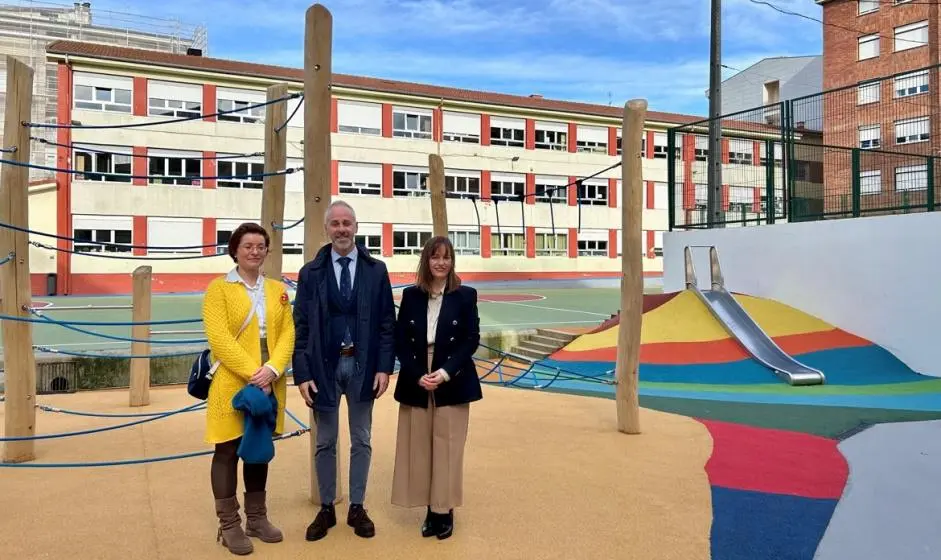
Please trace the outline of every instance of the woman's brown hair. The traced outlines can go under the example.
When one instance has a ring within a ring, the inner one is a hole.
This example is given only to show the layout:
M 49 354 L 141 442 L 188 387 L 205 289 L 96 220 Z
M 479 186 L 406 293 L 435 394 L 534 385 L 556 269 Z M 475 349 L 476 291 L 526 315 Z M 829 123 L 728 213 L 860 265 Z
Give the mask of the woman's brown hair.
M 440 247 L 444 247 L 451 260 L 451 269 L 448 276 L 445 288 L 445 293 L 451 292 L 457 289 L 461 284 L 460 278 L 456 275 L 455 268 L 456 263 L 454 247 L 448 237 L 440 236 L 436 236 L 429 239 L 424 246 L 420 256 L 416 280 L 416 285 L 426 293 L 431 293 L 433 281 L 433 277 L 430 266 L 430 259 L 437 252 Z
M 250 222 L 246 222 L 237 227 L 231 234 L 228 244 L 228 253 L 234 262 L 237 262 L 236 255 L 243 236 L 247 234 L 256 234 L 261 235 L 264 239 L 266 248 L 270 245 L 270 237 L 267 231 L 260 225 Z

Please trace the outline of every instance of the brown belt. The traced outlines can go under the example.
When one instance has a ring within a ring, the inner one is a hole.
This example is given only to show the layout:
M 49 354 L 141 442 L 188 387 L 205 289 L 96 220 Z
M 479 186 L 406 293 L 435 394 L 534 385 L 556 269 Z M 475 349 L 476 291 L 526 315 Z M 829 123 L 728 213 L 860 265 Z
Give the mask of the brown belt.
M 347 347 L 341 347 L 340 352 L 340 356 L 343 357 L 347 357 L 354 356 L 355 354 L 355 347 L 351 346 Z

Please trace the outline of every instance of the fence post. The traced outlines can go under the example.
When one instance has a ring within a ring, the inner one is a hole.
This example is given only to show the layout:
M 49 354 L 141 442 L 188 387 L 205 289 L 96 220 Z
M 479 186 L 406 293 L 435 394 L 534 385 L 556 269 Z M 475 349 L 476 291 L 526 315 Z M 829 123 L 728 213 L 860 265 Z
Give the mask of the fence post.
M 766 140 L 766 160 L 765 164 L 766 178 L 766 224 L 775 224 L 775 173 L 774 140 L 769 140 Z
M 794 163 L 794 157 L 792 139 L 791 114 L 792 108 L 790 100 L 782 102 L 783 111 L 782 122 L 782 135 L 783 139 L 782 150 L 782 170 L 784 179 L 782 186 L 782 194 L 783 198 L 782 205 L 785 220 L 794 221 L 792 214 L 791 202 L 793 187 Z
M 934 211 L 935 205 L 935 194 L 934 171 L 934 156 L 927 156 L 927 173 L 926 208 L 928 212 Z
M 676 161 L 675 157 L 676 143 L 676 132 L 674 128 L 667 129 L 667 139 L 668 161 L 667 165 L 668 185 L 668 231 L 673 231 L 675 224 L 676 174 Z
M 431 209 L 434 236 L 448 237 L 448 225 L 447 206 L 445 188 L 445 171 L 442 158 L 436 154 L 429 154 L 429 165 L 428 188 L 430 193 Z
M 0 313 L 25 319 L 22 321 L 2 321 L 2 334 L 6 377 L 5 386 L 4 437 L 33 437 L 35 433 L 36 411 L 36 369 L 33 349 L 32 323 L 26 322 L 30 317 L 31 299 L 28 233 L 0 227 L 0 259 L 13 252 L 13 259 L 0 266 Z M 6 55 L 6 108 L 3 137 L 6 146 L 16 148 L 7 158 L 22 164 L 28 164 L 30 160 L 30 129 L 21 123 L 30 120 L 34 70 L 10 55 Z M 28 228 L 29 210 L 29 169 L 22 165 L 3 165 L 0 174 L 0 220 L 20 228 Z M 7 441 L 4 445 L 3 461 L 9 463 L 29 462 L 35 459 L 35 440 Z
M 272 224 L 283 224 L 284 218 L 285 192 L 286 175 L 266 175 L 263 180 L 261 212 L 261 224 L 269 233 L 270 241 L 268 254 L 265 261 L 263 271 L 268 278 L 280 281 L 282 277 L 283 265 L 283 229 Z M 266 108 L 266 115 L 264 145 L 264 172 L 269 173 L 282 170 L 286 167 L 286 141 L 288 133 L 287 122 L 287 102 L 270 103 Z M 267 101 L 271 102 L 288 95 L 288 85 L 284 82 L 267 87 Z
M 137 266 L 132 275 L 132 321 L 136 324 L 131 327 L 132 338 L 139 339 L 149 339 L 151 314 L 152 266 Z M 130 380 L 129 403 L 130 407 L 146 406 L 150 403 L 149 399 L 150 377 L 150 357 L 135 357 L 130 359 Z M 147 356 L 150 352 L 150 344 L 146 342 L 135 342 L 131 343 L 131 354 L 135 356 Z
M 331 131 L 330 126 L 332 66 L 332 13 L 322 4 L 313 4 L 305 13 L 304 84 L 304 260 L 308 263 L 328 240 L 323 225 L 324 214 L 331 201 Z M 314 409 L 309 410 L 309 499 L 314 504 L 321 504 L 318 480 L 315 465 L 317 427 Z M 343 478 L 341 437 L 337 440 L 336 451 L 336 503 L 342 502 L 342 482 Z
M 851 152 L 851 193 L 852 217 L 859 217 L 861 210 L 861 197 L 860 174 L 860 152 L 859 148 L 853 148 Z

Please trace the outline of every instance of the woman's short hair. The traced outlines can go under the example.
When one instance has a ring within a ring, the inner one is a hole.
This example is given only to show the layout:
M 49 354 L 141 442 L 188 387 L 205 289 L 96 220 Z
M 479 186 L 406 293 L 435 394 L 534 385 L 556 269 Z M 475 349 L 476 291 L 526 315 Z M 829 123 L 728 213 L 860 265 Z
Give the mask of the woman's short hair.
M 457 289 L 461 284 L 460 279 L 456 273 L 456 265 L 455 252 L 452 244 L 448 237 L 442 236 L 436 236 L 429 239 L 424 246 L 420 256 L 416 280 L 416 285 L 426 293 L 430 293 L 432 288 L 433 278 L 430 265 L 430 259 L 437 252 L 439 248 L 444 247 L 447 255 L 449 255 L 452 262 L 451 269 L 449 273 L 445 288 L 445 292 L 451 292 Z
M 257 234 L 263 236 L 266 248 L 270 245 L 270 237 L 267 231 L 260 225 L 250 222 L 246 222 L 238 226 L 231 234 L 228 244 L 228 253 L 234 262 L 237 262 L 237 251 L 243 236 L 247 234 Z

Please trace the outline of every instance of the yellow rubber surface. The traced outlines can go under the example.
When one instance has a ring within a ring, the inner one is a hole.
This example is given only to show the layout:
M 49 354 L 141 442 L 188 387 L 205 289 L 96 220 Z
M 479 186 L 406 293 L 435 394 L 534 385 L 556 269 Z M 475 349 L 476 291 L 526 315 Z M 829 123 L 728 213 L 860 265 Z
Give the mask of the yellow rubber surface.
M 713 317 L 708 309 L 692 291 L 685 290 L 666 303 L 643 315 L 641 344 L 681 342 L 707 342 L 729 338 L 729 334 Z M 766 333 L 773 337 L 833 330 L 833 325 L 777 301 L 743 295 L 734 295 L 735 298 Z M 580 336 L 564 348 L 568 351 L 584 351 L 617 346 L 618 325 L 602 332 Z
M 713 443 L 705 427 L 690 418 L 641 409 L 643 435 L 631 436 L 617 432 L 614 402 L 608 400 L 486 386 L 484 400 L 473 405 L 465 468 L 465 505 L 455 512 L 455 533 L 447 542 L 421 538 L 419 529 L 425 511 L 402 509 L 389 504 L 398 406 L 390 397 L 394 384 L 374 408 L 373 457 L 366 506 L 378 529 L 374 539 L 359 539 L 345 523 L 347 500 L 338 506 L 338 523 L 322 541 L 307 543 L 303 533 L 317 511 L 308 501 L 309 436 L 278 442 L 269 477 L 269 517 L 286 533 L 283 543 L 267 544 L 255 540 L 255 558 L 505 559 L 635 558 L 673 560 L 708 560 L 711 519 L 710 487 L 704 470 Z M 47 559 L 132 560 L 229 559 L 234 557 L 215 542 L 217 524 L 209 483 L 210 456 L 145 465 L 82 469 L 0 469 L 0 557 L 20 560 Z M 201 442 L 204 418 L 196 411 L 113 432 L 37 442 L 37 462 L 101 461 L 160 456 L 205 449 Z M 40 403 L 82 411 L 127 412 L 127 390 L 38 397 Z M 55 433 L 117 424 L 125 420 L 85 418 L 37 411 L 38 433 Z M 152 405 L 135 413 L 175 410 L 193 403 L 182 388 L 152 389 Z M 289 389 L 288 408 L 307 422 L 307 411 L 293 387 Z M 350 441 L 344 419 L 340 441 Z M 343 443 L 344 466 L 348 465 L 349 444 Z

